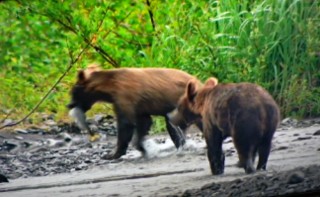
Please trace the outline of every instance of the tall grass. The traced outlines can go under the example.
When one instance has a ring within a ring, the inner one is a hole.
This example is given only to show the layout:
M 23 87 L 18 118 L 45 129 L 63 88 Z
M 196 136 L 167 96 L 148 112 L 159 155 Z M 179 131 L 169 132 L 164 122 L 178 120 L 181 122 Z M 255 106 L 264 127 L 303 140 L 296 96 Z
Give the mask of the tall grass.
M 233 0 L 198 2 L 185 0 L 182 4 L 177 1 L 172 1 L 166 13 L 170 15 L 164 20 L 158 20 L 165 15 L 162 7 L 155 10 L 159 25 L 160 38 L 155 40 L 148 54 L 148 61 L 156 65 L 162 65 L 181 68 L 194 74 L 203 80 L 210 76 L 215 76 L 225 82 L 233 82 L 248 81 L 258 83 L 267 88 L 273 95 L 281 107 L 284 116 L 293 115 L 301 117 L 320 115 L 320 103 L 317 99 L 320 95 L 320 66 L 319 62 L 320 42 L 320 6 L 318 1 L 293 0 L 263 0 L 258 1 L 244 0 L 239 2 Z

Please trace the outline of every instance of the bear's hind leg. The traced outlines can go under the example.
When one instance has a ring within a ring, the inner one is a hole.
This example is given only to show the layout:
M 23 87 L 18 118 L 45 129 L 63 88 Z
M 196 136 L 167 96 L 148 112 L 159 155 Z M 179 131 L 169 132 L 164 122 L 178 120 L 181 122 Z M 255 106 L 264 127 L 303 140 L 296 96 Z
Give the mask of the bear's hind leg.
M 222 148 L 223 139 L 222 132 L 215 126 L 211 129 L 207 127 L 204 127 L 204 134 L 207 146 L 207 154 L 209 161 L 212 174 L 215 175 L 223 174 L 224 172 L 224 167 L 225 157 Z
M 259 153 L 259 159 L 257 167 L 257 170 L 266 170 L 267 163 L 269 156 L 271 148 L 271 145 L 272 137 L 268 137 L 270 136 L 263 138 L 260 144 L 258 149 Z
M 254 166 L 253 168 L 254 158 L 254 152 L 249 149 L 253 149 L 253 147 L 249 145 L 246 145 L 244 148 L 243 144 L 241 148 L 241 146 L 235 146 L 238 148 L 236 148 L 238 153 L 239 159 L 239 161 L 237 165 L 239 167 L 245 168 L 244 169 L 247 174 L 254 173 L 255 171 Z
M 174 128 L 169 121 L 169 119 L 166 115 L 165 117 L 166 127 L 171 138 L 173 142 L 176 147 L 177 148 L 178 148 L 184 145 L 186 142 L 184 131 L 183 132 L 180 128 L 179 130 Z
M 239 115 L 239 117 L 235 123 L 231 133 L 232 133 L 232 136 L 235 147 L 238 153 L 239 159 L 241 165 L 244 169 L 247 174 L 253 173 L 255 172 L 254 163 L 254 159 L 256 155 L 257 150 L 257 144 L 258 144 L 260 140 L 262 135 L 260 122 L 258 118 L 250 113 L 249 115 L 245 113 L 246 114 Z
M 133 136 L 134 128 L 135 128 L 133 123 L 132 123 L 124 116 L 118 114 L 117 117 L 117 125 L 118 129 L 117 140 L 117 147 L 115 152 L 113 153 L 115 154 L 105 156 L 104 159 L 110 160 L 119 158 L 123 155 L 125 155 L 129 144 Z
M 141 117 L 138 117 L 137 120 L 137 136 L 136 147 L 144 156 L 146 153 L 146 151 L 144 147 L 143 146 L 143 142 L 144 138 L 148 133 L 152 124 L 152 120 L 150 116 L 145 116 Z
M 238 136 L 242 133 L 238 131 L 235 131 L 236 135 L 234 136 L 233 137 L 233 141 L 239 157 L 238 167 L 243 167 L 245 171 L 247 174 L 254 173 L 255 171 L 255 169 L 253 165 L 256 152 L 257 149 L 255 144 L 256 144 L 254 139 L 250 139 L 249 136 L 243 137 L 245 136 Z
M 245 170 L 247 165 L 246 162 L 247 162 L 245 158 L 244 160 L 245 156 L 244 158 L 241 153 L 241 156 L 239 153 L 239 160 L 236 165 L 236 167 L 241 168 L 245 168 Z M 254 164 L 257 153 L 258 146 L 255 146 L 255 147 L 251 156 L 248 156 L 252 158 L 252 164 Z

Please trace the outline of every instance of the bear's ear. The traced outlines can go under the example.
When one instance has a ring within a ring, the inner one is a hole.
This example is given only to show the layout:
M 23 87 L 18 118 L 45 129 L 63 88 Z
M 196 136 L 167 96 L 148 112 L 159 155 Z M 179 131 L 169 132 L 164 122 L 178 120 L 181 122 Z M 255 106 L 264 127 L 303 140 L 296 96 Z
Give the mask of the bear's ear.
M 99 71 L 101 71 L 101 69 L 98 64 L 91 64 L 89 65 L 88 65 L 86 69 L 83 70 L 83 74 L 84 78 L 83 79 L 85 80 L 90 78 L 92 74 L 93 73 Z
M 187 89 L 187 96 L 188 100 L 190 103 L 194 103 L 194 99 L 197 94 L 197 88 L 198 90 L 197 83 L 195 80 L 191 80 L 188 82 Z
M 86 80 L 86 76 L 84 71 L 83 70 L 79 70 L 81 71 L 78 71 L 78 82 L 80 82 L 80 83 L 85 81 Z
M 213 77 L 210 78 L 206 81 L 205 86 L 206 87 L 214 88 L 218 83 L 218 79 Z
M 93 64 L 89 64 L 86 69 L 86 70 L 90 72 L 101 71 L 101 69 L 99 65 L 100 64 L 94 63 Z

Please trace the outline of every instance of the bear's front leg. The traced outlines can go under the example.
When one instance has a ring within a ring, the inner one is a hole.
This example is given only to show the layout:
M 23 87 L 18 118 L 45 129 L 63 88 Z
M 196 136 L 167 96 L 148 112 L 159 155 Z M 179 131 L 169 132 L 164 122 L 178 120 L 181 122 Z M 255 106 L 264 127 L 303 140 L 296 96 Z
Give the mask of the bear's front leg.
M 180 147 L 181 147 L 186 143 L 186 139 L 184 131 L 183 131 L 177 127 L 178 128 L 174 128 L 169 121 L 169 119 L 166 115 L 165 117 L 166 127 L 171 138 L 174 144 L 177 149 Z
M 137 134 L 137 138 L 135 144 L 136 147 L 142 154 L 144 157 L 146 154 L 146 150 L 143 144 L 144 139 L 145 137 L 148 133 L 152 124 L 152 121 L 151 116 L 147 115 L 145 116 L 140 116 L 136 118 L 136 124 Z
M 135 128 L 134 123 L 130 122 L 126 117 L 121 115 L 122 114 L 118 114 L 117 117 L 117 125 L 118 129 L 117 140 L 117 147 L 115 151 L 112 155 L 108 155 L 104 156 L 104 159 L 110 160 L 119 158 L 123 155 L 125 155 L 129 144 L 133 136 L 134 128 Z
M 224 172 L 224 167 L 225 157 L 222 148 L 223 138 L 222 133 L 216 126 L 206 127 L 204 124 L 204 132 L 205 138 L 207 145 L 207 154 L 209 161 L 211 170 L 213 175 L 217 175 L 225 173 Z

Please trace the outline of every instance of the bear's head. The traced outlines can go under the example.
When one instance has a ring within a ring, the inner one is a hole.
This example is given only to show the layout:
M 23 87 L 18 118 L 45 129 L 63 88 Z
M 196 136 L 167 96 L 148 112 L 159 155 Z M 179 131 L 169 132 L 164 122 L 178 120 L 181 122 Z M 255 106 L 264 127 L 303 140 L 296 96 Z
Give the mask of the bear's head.
M 168 114 L 169 119 L 172 124 L 181 128 L 182 129 L 198 121 L 201 121 L 201 115 L 203 110 L 204 104 L 204 100 L 206 97 L 207 92 L 208 92 L 218 84 L 218 80 L 217 79 L 212 77 L 213 78 L 209 78 L 203 86 L 201 84 L 198 80 L 192 79 L 188 82 L 184 95 L 181 97 L 178 103 L 177 108 Z
M 90 132 L 90 130 L 86 122 L 86 119 L 85 112 L 89 110 L 95 102 L 96 102 L 100 99 L 101 95 L 92 88 L 92 82 L 94 77 L 91 76 L 94 72 L 102 70 L 95 64 L 91 64 L 93 65 L 89 65 L 86 69 L 78 71 L 77 81 L 76 82 L 72 88 L 70 93 L 71 97 L 70 103 L 66 106 L 70 109 L 69 114 L 69 115 L 74 118 L 77 124 L 81 129 L 82 130 L 86 130 Z
M 72 109 L 76 107 L 81 109 L 84 113 L 85 112 L 90 109 L 93 104 L 97 101 L 97 95 L 93 92 L 91 90 L 88 86 L 89 86 L 91 79 L 90 80 L 92 73 L 93 73 L 101 70 L 98 65 L 94 64 L 90 64 L 86 69 L 78 71 L 77 80 L 70 92 L 71 98 L 71 102 L 66 106 L 70 109 Z

